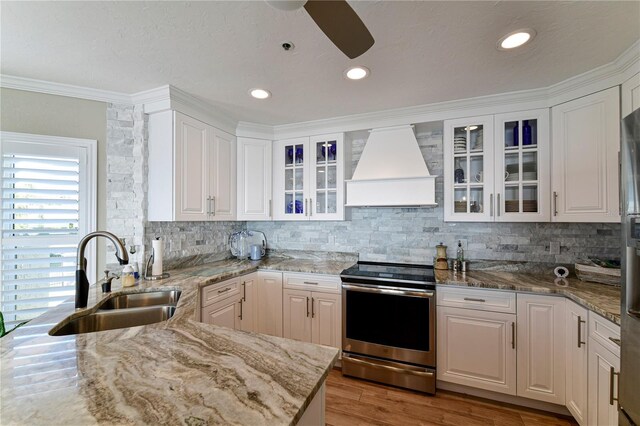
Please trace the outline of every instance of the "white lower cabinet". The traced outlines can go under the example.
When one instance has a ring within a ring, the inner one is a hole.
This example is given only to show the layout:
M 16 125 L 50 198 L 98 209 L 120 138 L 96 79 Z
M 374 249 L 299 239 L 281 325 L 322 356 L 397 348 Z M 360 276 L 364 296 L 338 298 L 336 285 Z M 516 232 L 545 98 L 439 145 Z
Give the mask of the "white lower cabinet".
M 564 297 L 544 296 L 528 294 L 517 294 L 517 305 L 517 395 L 528 398 L 563 405 L 565 404 L 565 301 Z
M 516 395 L 516 354 L 514 338 L 516 314 L 484 311 L 451 307 L 438 307 L 437 357 L 438 361 L 437 376 L 438 380 L 459 384 L 512 395 Z
M 339 294 L 327 293 L 293 289 L 284 289 L 283 294 L 283 317 L 284 321 L 283 336 L 291 339 L 341 348 L 341 300 Z
M 283 337 L 300 341 L 311 342 L 311 328 L 310 307 L 309 307 L 311 295 L 308 291 L 285 289 L 283 292 L 283 318 L 284 322 L 283 333 Z
M 566 304 L 566 315 L 565 330 L 566 336 L 565 343 L 566 359 L 565 363 L 566 369 L 566 406 L 576 420 L 581 426 L 585 426 L 588 422 L 588 411 L 587 386 L 588 370 L 587 366 L 588 354 L 588 330 L 587 326 L 588 322 L 588 310 L 567 299 Z
M 239 329 L 243 331 L 253 332 L 257 331 L 257 294 L 258 278 L 257 273 L 252 273 L 241 277 L 241 297 L 239 302 L 240 306 L 240 311 L 239 315 L 240 321 L 240 325 Z
M 341 315 L 341 300 L 340 295 L 327 293 L 312 292 L 311 306 L 312 310 L 312 343 L 335 347 L 341 350 L 341 325 L 340 321 Z
M 619 356 L 606 348 L 593 338 L 589 338 L 589 345 L 588 368 L 588 398 L 589 402 L 588 413 L 588 424 L 596 426 L 609 426 L 618 425 L 617 383 L 620 364 Z
M 257 332 L 270 335 L 281 337 L 283 336 L 283 290 L 282 283 L 283 281 L 281 272 L 270 272 L 260 271 L 257 273 L 258 281 L 256 291 L 258 303 L 256 303 L 257 319 Z
M 240 329 L 240 305 L 237 297 L 231 297 L 203 308 L 202 307 L 201 316 L 201 321 L 205 323 L 236 329 Z

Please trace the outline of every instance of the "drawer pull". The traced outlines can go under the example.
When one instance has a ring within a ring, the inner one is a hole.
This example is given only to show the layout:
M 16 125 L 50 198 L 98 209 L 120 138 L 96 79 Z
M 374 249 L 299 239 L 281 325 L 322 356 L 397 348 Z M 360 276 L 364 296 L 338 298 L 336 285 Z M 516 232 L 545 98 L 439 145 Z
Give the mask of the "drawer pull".
M 224 293 L 231 290 L 231 287 L 227 287 L 227 288 L 220 290 L 218 290 L 218 294 Z
M 579 349 L 582 345 L 586 344 L 586 342 L 582 341 L 582 329 L 581 324 L 586 323 L 586 321 L 582 320 L 581 316 L 577 316 L 578 325 L 577 323 L 578 328 L 577 333 L 577 345 Z
M 612 337 L 609 337 L 609 340 L 616 344 L 617 346 L 621 346 L 621 339 Z
M 479 302 L 483 303 L 487 301 L 485 299 L 475 298 L 465 297 L 464 300 L 467 301 L 475 302 Z
M 316 282 L 304 281 L 304 284 L 311 285 L 318 285 L 318 283 Z

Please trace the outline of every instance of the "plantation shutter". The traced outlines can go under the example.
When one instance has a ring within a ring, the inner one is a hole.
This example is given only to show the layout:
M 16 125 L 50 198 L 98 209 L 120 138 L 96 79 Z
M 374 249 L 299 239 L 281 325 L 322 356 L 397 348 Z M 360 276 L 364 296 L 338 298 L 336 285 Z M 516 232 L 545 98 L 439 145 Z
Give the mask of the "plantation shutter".
M 87 148 L 69 143 L 60 143 L 59 137 L 35 141 L 28 139 L 22 141 L 19 134 L 3 134 L 1 168 L 2 173 L 1 266 L 0 307 L 8 329 L 19 322 L 33 318 L 75 294 L 76 249 L 79 241 L 90 229 L 90 202 L 89 197 L 91 180 L 88 171 L 89 154 Z

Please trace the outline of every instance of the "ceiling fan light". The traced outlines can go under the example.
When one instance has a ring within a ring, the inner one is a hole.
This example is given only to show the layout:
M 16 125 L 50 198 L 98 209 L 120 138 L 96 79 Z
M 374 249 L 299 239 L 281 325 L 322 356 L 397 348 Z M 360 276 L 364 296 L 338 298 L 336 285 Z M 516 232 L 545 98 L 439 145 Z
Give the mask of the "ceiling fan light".
M 254 88 L 249 91 L 250 95 L 255 98 L 258 99 L 266 99 L 270 97 L 271 93 L 267 90 L 258 88 Z
M 276 9 L 286 11 L 291 11 L 299 9 L 303 7 L 308 0 L 265 0 L 267 4 L 271 6 Z
M 510 33 L 501 38 L 498 43 L 498 50 L 508 50 L 519 47 L 529 42 L 534 38 L 536 34 L 535 30 L 531 29 L 521 29 Z
M 366 78 L 370 73 L 369 69 L 365 67 L 361 66 L 356 66 L 358 67 L 352 67 L 348 69 L 344 72 L 345 77 L 351 80 L 360 80 Z

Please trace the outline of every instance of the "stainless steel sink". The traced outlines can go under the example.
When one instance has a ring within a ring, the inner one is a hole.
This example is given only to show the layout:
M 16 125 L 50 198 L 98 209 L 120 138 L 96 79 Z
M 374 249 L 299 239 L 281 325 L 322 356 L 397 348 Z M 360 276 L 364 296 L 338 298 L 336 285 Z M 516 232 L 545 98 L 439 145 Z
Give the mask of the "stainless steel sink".
M 150 306 L 157 306 L 161 305 L 166 306 L 176 306 L 182 292 L 178 290 L 164 290 L 162 291 L 158 291 L 138 293 L 132 293 L 115 296 L 106 300 L 103 304 L 98 307 L 102 310 L 125 309 Z
M 59 328 L 52 329 L 49 334 L 53 336 L 61 336 L 94 332 L 146 325 L 165 321 L 172 317 L 175 312 L 176 306 L 147 306 L 125 309 L 99 310 L 91 314 L 79 317 Z

